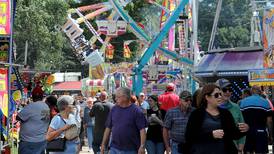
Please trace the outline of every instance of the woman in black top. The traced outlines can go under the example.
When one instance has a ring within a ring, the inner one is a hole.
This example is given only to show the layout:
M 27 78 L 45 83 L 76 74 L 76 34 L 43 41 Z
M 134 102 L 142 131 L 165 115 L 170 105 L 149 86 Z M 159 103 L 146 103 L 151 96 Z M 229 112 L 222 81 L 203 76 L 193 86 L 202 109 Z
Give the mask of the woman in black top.
M 198 109 L 192 112 L 189 119 L 187 126 L 186 133 L 186 143 L 183 148 L 185 150 L 185 153 L 196 154 L 237 154 L 238 152 L 236 147 L 232 140 L 238 139 L 245 135 L 246 130 L 240 126 L 237 128 L 234 122 L 233 118 L 231 114 L 228 110 L 217 107 L 223 102 L 221 98 L 222 94 L 219 87 L 213 84 L 209 84 L 204 86 L 202 90 L 199 98 Z
M 148 124 L 149 122 L 147 133 L 146 147 L 148 154 L 164 154 L 164 146 L 162 134 L 162 125 L 163 123 L 161 113 L 158 106 L 158 100 L 156 95 L 152 95 L 150 96 L 149 96 L 147 101 L 149 102 L 150 107 L 151 108 L 147 110 Z

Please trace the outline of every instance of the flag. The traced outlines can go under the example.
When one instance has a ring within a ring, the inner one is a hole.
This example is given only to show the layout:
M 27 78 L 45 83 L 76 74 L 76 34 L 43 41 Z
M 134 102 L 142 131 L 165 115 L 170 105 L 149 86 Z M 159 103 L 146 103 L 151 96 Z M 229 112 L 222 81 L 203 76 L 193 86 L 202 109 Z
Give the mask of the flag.
M 107 59 L 113 59 L 114 53 L 114 48 L 110 43 L 107 47 L 106 51 L 106 55 L 105 55 Z
M 131 56 L 131 52 L 127 44 L 124 44 L 124 53 L 123 51 L 124 58 L 130 58 Z

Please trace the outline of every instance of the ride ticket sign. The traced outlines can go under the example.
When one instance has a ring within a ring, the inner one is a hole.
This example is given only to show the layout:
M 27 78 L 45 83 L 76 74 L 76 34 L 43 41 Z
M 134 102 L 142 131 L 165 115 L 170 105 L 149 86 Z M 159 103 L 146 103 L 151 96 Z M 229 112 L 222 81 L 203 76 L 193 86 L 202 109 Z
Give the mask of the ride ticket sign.
M 5 116 L 8 116 L 8 70 L 3 68 L 0 68 L 0 108 Z
M 11 13 L 10 6 L 10 0 L 0 0 L 0 35 L 10 35 L 10 17 L 11 19 L 10 14 Z

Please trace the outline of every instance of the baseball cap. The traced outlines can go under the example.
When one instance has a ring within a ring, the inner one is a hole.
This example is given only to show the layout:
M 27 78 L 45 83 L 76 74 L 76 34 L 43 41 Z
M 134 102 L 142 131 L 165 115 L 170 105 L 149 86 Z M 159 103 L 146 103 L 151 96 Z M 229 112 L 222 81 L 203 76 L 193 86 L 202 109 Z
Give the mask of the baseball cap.
M 186 91 L 182 91 L 179 96 L 181 99 L 185 99 L 190 97 L 191 99 L 192 96 L 190 92 L 185 90 Z
M 172 83 L 168 83 L 167 87 L 166 85 L 166 90 L 171 91 L 173 91 L 175 89 L 175 85 Z
M 231 86 L 231 84 L 229 80 L 223 78 L 219 79 L 214 83 L 221 88 L 221 89 L 227 87 L 227 86 Z

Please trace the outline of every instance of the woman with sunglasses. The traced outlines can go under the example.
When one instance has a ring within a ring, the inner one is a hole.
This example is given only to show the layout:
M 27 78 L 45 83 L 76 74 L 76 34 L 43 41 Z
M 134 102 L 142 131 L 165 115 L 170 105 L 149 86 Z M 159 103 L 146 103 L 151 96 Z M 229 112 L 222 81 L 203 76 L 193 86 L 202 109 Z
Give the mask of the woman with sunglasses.
M 219 106 L 222 102 L 222 94 L 220 88 L 214 84 L 206 84 L 203 88 L 199 97 L 198 109 L 192 112 L 189 119 L 187 126 L 186 133 L 186 142 L 184 145 L 183 149 L 186 150 L 185 153 L 196 154 L 237 154 L 238 150 L 232 140 L 238 139 L 245 135 L 245 130 L 240 129 L 242 128 L 237 128 L 234 122 L 233 118 L 231 114 L 227 109 L 219 108 Z

